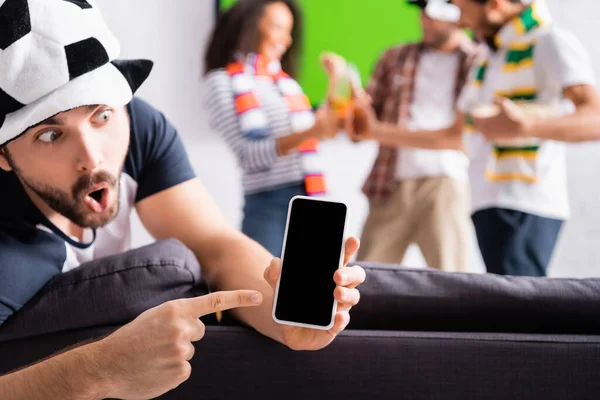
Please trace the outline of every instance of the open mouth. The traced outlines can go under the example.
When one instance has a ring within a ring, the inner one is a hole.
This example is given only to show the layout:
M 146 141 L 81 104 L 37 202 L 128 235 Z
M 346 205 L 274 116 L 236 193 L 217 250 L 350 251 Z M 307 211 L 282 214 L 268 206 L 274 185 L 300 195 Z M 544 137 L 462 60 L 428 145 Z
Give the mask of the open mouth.
M 96 191 L 95 191 L 89 194 L 90 198 L 91 197 L 98 202 L 100 202 L 104 191 L 106 189 L 101 189 Z
M 95 186 L 92 191 L 88 192 L 84 197 L 84 201 L 93 211 L 98 213 L 103 212 L 108 208 L 109 201 L 109 189 L 107 185 L 104 184 Z

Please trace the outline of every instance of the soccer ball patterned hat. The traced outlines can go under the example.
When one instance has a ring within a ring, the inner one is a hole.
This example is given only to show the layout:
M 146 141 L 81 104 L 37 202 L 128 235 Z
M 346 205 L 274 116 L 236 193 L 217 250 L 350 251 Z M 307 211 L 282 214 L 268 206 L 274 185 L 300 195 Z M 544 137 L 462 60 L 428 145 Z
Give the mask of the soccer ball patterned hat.
M 57 114 L 85 105 L 104 104 L 115 107 L 128 104 L 136 91 L 149 75 L 153 65 L 150 60 L 118 60 L 120 49 L 119 43 L 105 23 L 99 11 L 91 0 L 0 0 L 0 147 L 15 139 L 28 129 Z

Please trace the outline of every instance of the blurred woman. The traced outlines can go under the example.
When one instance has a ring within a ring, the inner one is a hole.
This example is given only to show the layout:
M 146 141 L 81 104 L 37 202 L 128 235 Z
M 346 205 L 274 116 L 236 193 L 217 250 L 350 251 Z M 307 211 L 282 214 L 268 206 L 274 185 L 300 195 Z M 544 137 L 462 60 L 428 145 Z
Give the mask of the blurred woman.
M 295 79 L 298 66 L 302 25 L 300 10 L 294 0 L 241 0 L 218 19 L 205 55 L 206 75 L 205 103 L 212 127 L 221 134 L 236 156 L 243 173 L 245 200 L 242 231 L 265 247 L 275 256 L 280 256 L 282 246 L 289 201 L 295 195 L 321 196 L 325 194 L 327 189 L 319 152 L 319 141 L 335 136 L 338 130 L 338 117 L 326 104 L 314 114 L 310 102 Z

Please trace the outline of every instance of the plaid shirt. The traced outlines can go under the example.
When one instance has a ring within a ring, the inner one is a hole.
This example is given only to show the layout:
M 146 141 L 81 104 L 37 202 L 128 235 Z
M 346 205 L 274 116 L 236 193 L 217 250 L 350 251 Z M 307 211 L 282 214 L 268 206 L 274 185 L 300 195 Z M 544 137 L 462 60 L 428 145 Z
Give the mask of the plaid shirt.
M 415 79 L 420 57 L 425 48 L 423 42 L 390 48 L 382 55 L 368 84 L 367 91 L 373 101 L 373 106 L 379 121 L 395 124 L 402 124 L 407 123 L 410 117 L 410 104 L 412 103 L 415 85 Z M 372 203 L 388 200 L 397 188 L 397 182 L 395 177 L 398 154 L 398 149 L 391 147 L 380 146 L 379 152 L 372 169 L 363 187 L 363 191 Z M 457 99 L 465 83 L 474 60 L 477 53 L 459 50 L 461 66 L 456 79 L 455 100 Z

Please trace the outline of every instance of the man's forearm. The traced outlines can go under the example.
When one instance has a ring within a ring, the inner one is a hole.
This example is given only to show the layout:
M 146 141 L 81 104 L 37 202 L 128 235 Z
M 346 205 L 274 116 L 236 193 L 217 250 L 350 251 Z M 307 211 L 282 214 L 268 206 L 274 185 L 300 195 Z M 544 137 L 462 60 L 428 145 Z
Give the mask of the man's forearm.
M 547 140 L 553 140 L 567 142 L 582 142 L 596 140 L 600 140 L 600 112 L 594 107 L 581 107 L 573 114 L 558 118 L 542 119 L 532 121 L 528 129 L 532 136 Z
M 237 231 L 226 235 L 226 238 L 216 239 L 211 254 L 207 254 L 205 246 L 202 254 L 194 250 L 201 262 L 211 266 L 210 270 L 215 272 L 208 279 L 211 285 L 217 290 L 227 290 L 248 289 L 259 290 L 263 295 L 263 303 L 257 307 L 235 309 L 230 312 L 237 318 L 263 334 L 279 342 L 283 343 L 280 326 L 275 323 L 271 317 L 274 294 L 271 287 L 264 278 L 264 272 L 274 257 L 259 244 Z
M 201 265 L 203 277 L 215 290 L 258 289 L 263 295 L 262 305 L 245 310 L 234 311 L 235 316 L 262 333 L 276 340 L 281 341 L 277 327 L 271 317 L 270 307 L 273 297 L 273 290 L 263 276 L 273 257 L 264 248 L 244 235 L 229 222 L 207 191 L 197 179 L 193 179 L 156 194 L 138 203 L 136 207 L 141 220 L 148 231 L 157 239 L 175 238 L 192 250 Z
M 6 400 L 67 399 L 81 400 L 88 399 L 99 399 L 103 398 L 99 377 L 92 372 L 95 368 L 93 358 L 89 354 L 92 345 L 87 345 L 66 352 L 10 374 L 0 377 L 0 399 Z
M 448 149 L 457 150 L 462 148 L 461 133 L 454 132 L 452 128 L 438 130 L 436 131 L 410 131 L 394 124 L 379 122 L 374 127 L 372 133 L 374 139 L 382 145 L 388 147 L 397 147 L 399 148 L 406 147 L 437 150 Z

